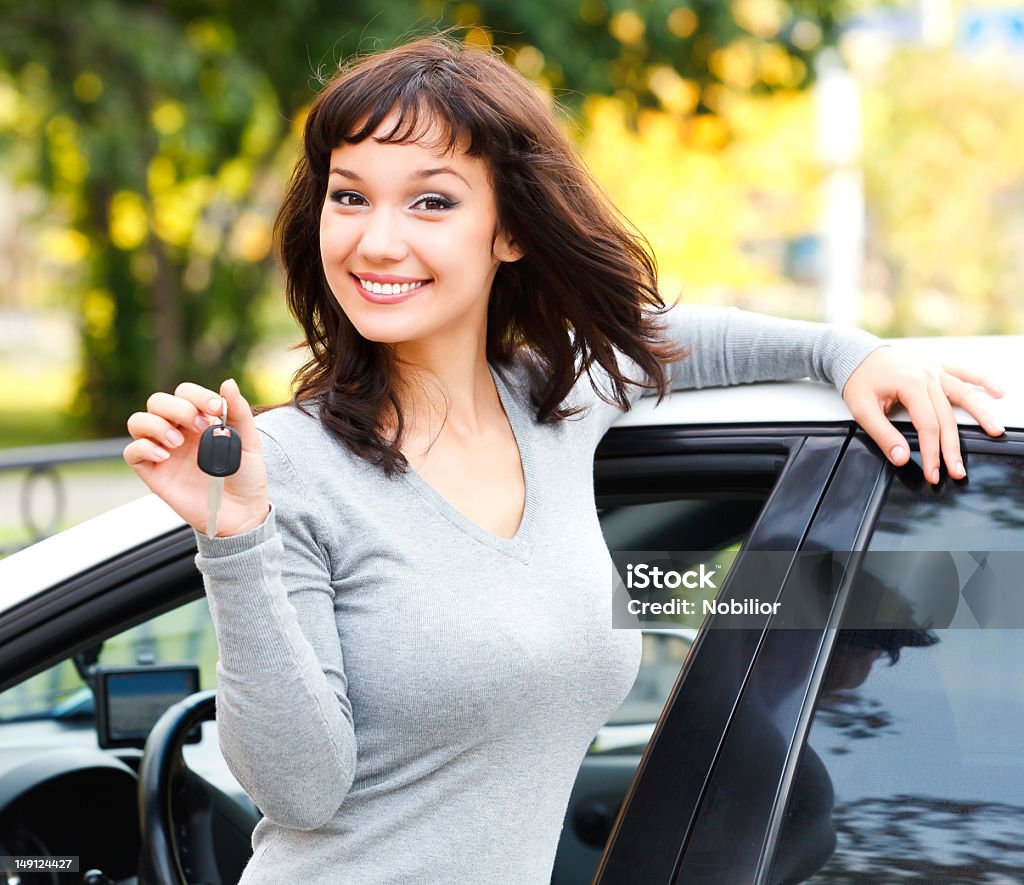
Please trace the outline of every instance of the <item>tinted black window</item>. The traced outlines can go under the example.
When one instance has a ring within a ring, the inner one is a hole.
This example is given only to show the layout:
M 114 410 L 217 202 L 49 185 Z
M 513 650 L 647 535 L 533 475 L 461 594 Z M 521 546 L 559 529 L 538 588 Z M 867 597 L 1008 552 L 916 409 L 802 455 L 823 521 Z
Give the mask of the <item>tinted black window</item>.
M 937 490 L 919 487 L 910 474 L 894 478 L 868 551 L 901 551 L 909 564 L 918 550 L 945 559 L 945 573 L 953 576 L 955 613 L 947 629 L 843 630 L 839 632 L 792 789 L 771 878 L 772 882 L 1021 882 L 1024 860 L 1024 636 L 1019 620 L 1000 621 L 985 604 L 991 587 L 985 571 L 1019 569 L 1024 549 L 1024 460 L 977 454 L 969 461 L 970 481 L 945 484 Z M 908 598 L 922 590 L 908 586 L 891 588 Z

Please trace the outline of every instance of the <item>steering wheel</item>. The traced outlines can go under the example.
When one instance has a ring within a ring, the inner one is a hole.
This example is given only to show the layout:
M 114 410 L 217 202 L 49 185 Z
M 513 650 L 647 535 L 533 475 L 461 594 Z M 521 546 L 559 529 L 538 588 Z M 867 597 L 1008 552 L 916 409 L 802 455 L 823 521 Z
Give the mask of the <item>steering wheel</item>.
M 189 771 L 185 765 L 181 750 L 186 735 L 198 723 L 215 719 L 215 691 L 210 690 L 196 693 L 171 706 L 156 722 L 146 742 L 140 766 L 138 796 L 142 848 L 139 881 L 145 885 L 189 885 L 189 878 L 182 863 L 172 812 L 172 793 L 189 792 Z M 203 869 L 190 870 L 194 878 L 203 881 L 221 883 L 213 857 L 189 859 L 188 867 L 203 865 Z M 200 808 L 200 814 L 208 810 L 208 801 L 207 808 Z M 186 828 L 179 822 L 183 832 Z

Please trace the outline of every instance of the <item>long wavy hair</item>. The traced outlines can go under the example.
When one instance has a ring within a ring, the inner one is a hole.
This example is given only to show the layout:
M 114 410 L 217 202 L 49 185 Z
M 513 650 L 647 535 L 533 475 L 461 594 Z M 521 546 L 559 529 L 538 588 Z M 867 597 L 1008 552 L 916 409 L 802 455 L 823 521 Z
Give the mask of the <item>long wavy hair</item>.
M 562 402 L 585 371 L 602 400 L 629 409 L 627 384 L 635 383 L 664 397 L 669 384 L 663 364 L 685 355 L 665 338 L 659 317 L 665 305 L 657 289 L 657 264 L 648 241 L 621 216 L 586 169 L 541 91 L 495 52 L 465 47 L 445 31 L 412 40 L 395 48 L 347 60 L 312 103 L 304 127 L 303 148 L 274 227 L 274 245 L 284 269 L 289 310 L 302 327 L 312 357 L 294 374 L 292 404 L 306 413 L 305 404 L 316 402 L 322 424 L 354 453 L 383 468 L 388 476 L 408 469 L 400 448 L 404 423 L 398 399 L 398 361 L 390 346 L 362 338 L 340 307 L 327 282 L 318 245 L 320 216 L 328 185 L 330 151 L 342 143 L 356 144 L 373 135 L 392 112 L 398 117 L 390 132 L 376 136 L 386 143 L 420 143 L 450 151 L 468 143 L 467 155 L 485 159 L 495 194 L 499 226 L 524 253 L 519 260 L 498 265 L 487 305 L 486 357 L 498 366 L 523 356 L 529 372 L 529 399 L 541 424 L 564 420 L 581 411 Z M 645 377 L 626 379 L 615 351 L 632 360 Z M 423 132 L 441 132 L 441 144 L 425 144 Z M 610 391 L 595 381 L 594 364 L 603 369 Z

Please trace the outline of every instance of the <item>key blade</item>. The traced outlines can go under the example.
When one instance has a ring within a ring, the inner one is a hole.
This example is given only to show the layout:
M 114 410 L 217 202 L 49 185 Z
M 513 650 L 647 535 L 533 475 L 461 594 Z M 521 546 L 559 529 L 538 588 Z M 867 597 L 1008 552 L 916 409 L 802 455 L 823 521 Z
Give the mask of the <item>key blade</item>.
M 223 495 L 224 481 L 224 477 L 215 477 L 210 480 L 208 495 L 208 519 L 207 538 L 213 538 L 216 536 L 218 514 Z

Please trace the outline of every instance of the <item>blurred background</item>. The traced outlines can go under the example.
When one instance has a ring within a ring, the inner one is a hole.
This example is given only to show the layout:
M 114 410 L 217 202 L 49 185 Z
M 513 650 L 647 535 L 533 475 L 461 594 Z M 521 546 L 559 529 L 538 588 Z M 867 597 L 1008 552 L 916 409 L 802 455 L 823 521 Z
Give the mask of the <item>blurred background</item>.
M 289 399 L 291 374 L 304 359 L 299 331 L 285 310 L 281 278 L 270 250 L 273 220 L 297 151 L 304 112 L 340 59 L 455 23 L 470 46 L 493 47 L 568 110 L 564 125 L 604 189 L 655 248 L 665 300 L 725 304 L 797 318 L 855 323 L 883 336 L 1021 333 L 1024 319 L 1024 3 L 956 0 L 513 0 L 449 3 L 438 0 L 392 0 L 385 8 L 362 0 L 247 0 L 0 0 L 0 551 L 8 551 L 148 492 L 121 458 L 128 415 L 144 408 L 147 396 L 188 379 L 213 387 L 234 376 L 252 404 Z

